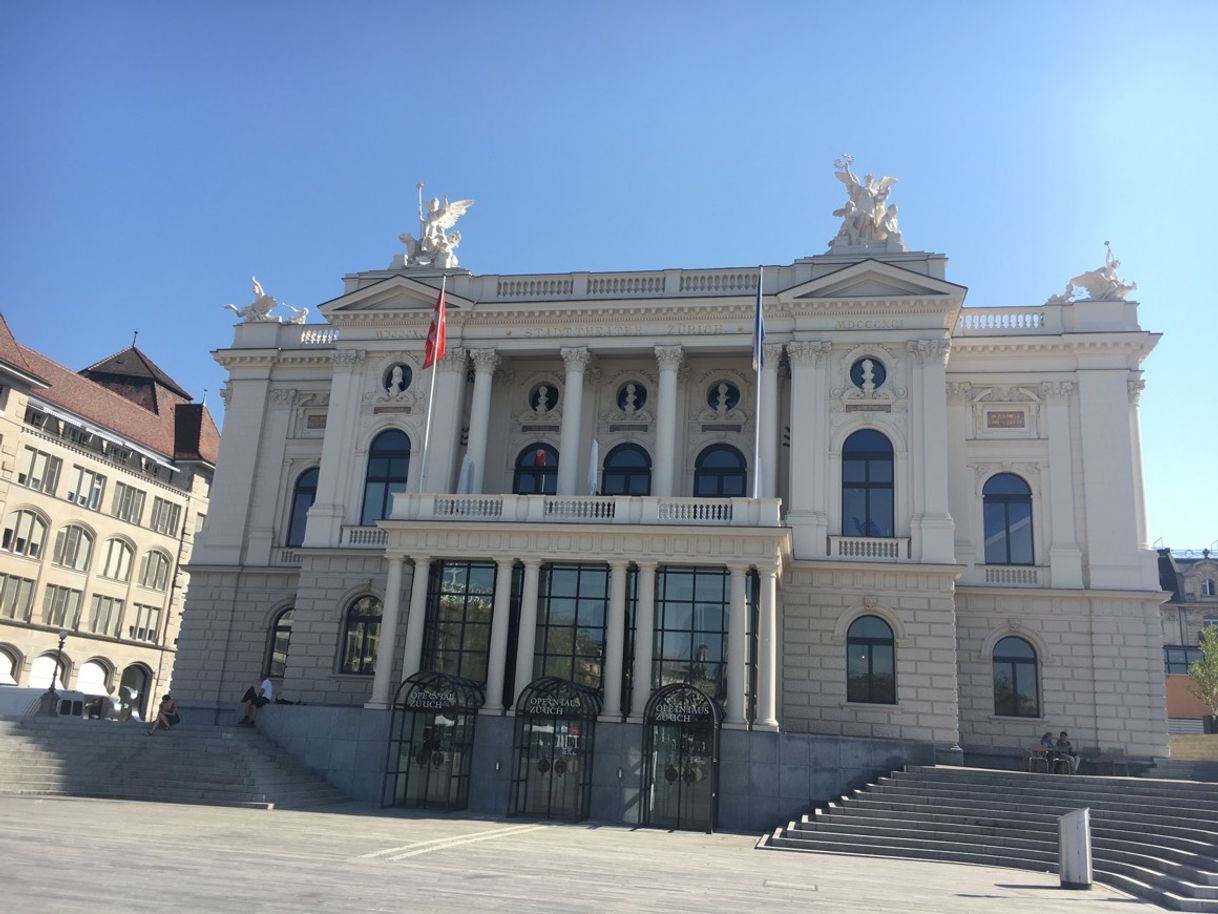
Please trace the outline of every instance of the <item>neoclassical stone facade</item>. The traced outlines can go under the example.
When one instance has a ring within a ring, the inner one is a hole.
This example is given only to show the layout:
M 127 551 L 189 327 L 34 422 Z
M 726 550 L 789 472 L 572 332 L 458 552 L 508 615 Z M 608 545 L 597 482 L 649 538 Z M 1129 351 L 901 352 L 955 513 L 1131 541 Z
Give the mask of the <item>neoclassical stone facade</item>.
M 764 360 L 759 373 L 750 364 L 758 270 L 740 268 L 515 276 L 447 271 L 447 354 L 434 370 L 434 403 L 425 468 L 420 453 L 432 370 L 422 370 L 423 345 L 442 273 L 429 267 L 398 265 L 345 276 L 343 295 L 320 306 L 326 326 L 245 322 L 216 357 L 230 374 L 224 443 L 205 543 L 195 552 L 178 676 L 181 703 L 225 709 L 263 665 L 271 664 L 286 699 L 385 716 L 404 679 L 421 671 L 460 675 L 484 689 L 478 731 L 511 721 L 523 689 L 543 675 L 577 680 L 598 694 L 600 730 L 646 754 L 648 700 L 670 682 L 694 683 L 721 707 L 724 734 L 780 748 L 799 738 L 887 740 L 957 758 L 959 750 L 1023 749 L 1047 729 L 1069 729 L 1078 745 L 1142 756 L 1164 754 L 1166 740 L 1157 567 L 1145 534 L 1138 416 L 1139 366 L 1158 338 L 1139 327 L 1135 302 L 1084 299 L 1032 307 L 964 308 L 965 288 L 947 280 L 944 255 L 907 251 L 890 236 L 882 245 L 834 243 L 831 252 L 763 270 Z M 738 822 L 780 810 L 758 801 Z

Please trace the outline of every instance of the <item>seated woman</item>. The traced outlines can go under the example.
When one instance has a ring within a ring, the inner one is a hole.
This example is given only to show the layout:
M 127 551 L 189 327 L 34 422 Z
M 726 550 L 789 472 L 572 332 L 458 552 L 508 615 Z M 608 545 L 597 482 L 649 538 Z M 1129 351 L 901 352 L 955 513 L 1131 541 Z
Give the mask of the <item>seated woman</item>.
M 168 693 L 162 698 L 155 720 L 146 733 L 150 736 L 159 728 L 169 729 L 181 721 L 176 709 L 176 704 Z

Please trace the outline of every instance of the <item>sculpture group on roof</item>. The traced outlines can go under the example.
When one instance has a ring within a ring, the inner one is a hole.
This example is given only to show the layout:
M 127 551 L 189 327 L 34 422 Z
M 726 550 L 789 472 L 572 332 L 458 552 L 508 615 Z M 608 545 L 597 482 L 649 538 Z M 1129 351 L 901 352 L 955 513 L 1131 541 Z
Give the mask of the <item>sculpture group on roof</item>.
M 239 308 L 230 303 L 222 306 L 226 309 L 233 311 L 244 323 L 261 322 L 304 324 L 307 319 L 309 309 L 306 307 L 297 309 L 285 303 L 281 306 L 291 312 L 291 316 L 286 318 L 271 314 L 273 309 L 282 305 L 275 297 L 265 292 L 255 276 L 250 276 L 255 300 L 245 307 Z
M 1136 290 L 1138 284 L 1124 282 L 1117 273 L 1121 262 L 1113 256 L 1109 242 L 1105 241 L 1106 252 L 1104 266 L 1080 274 L 1068 282 L 1063 293 L 1050 296 L 1045 304 L 1064 304 L 1079 300 L 1109 301 L 1123 300 L 1129 292 Z M 1076 293 L 1085 292 L 1085 296 Z
M 419 217 L 420 231 L 418 239 L 406 232 L 398 237 L 406 245 L 407 251 L 405 266 L 427 266 L 445 269 L 458 267 L 458 261 L 454 252 L 461 240 L 461 233 L 457 231 L 448 232 L 475 201 L 471 199 L 450 202 L 446 196 L 442 200 L 433 197 L 424 213 L 421 197 L 423 185 L 422 181 L 417 185 L 420 195 Z
M 833 174 L 846 188 L 849 198 L 844 206 L 834 211 L 832 215 L 842 217 L 843 221 L 836 237 L 830 243 L 832 247 L 841 244 L 852 246 L 863 246 L 891 241 L 900 244 L 902 240 L 898 225 L 897 206 L 887 203 L 891 187 L 898 182 L 896 178 L 885 176 L 876 180 L 873 175 L 867 173 L 861 181 L 851 170 L 853 156 L 844 155 L 833 163 L 837 169 Z

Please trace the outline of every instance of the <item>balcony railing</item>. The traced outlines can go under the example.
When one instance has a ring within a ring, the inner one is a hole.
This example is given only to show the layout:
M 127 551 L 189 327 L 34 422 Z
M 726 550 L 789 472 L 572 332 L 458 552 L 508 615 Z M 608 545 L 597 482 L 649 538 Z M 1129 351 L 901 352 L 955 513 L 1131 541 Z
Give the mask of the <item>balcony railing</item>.
M 364 548 L 376 548 L 383 547 L 387 541 L 386 531 L 378 527 L 364 526 L 342 526 L 339 545 Z
M 854 559 L 872 561 L 900 561 L 910 559 L 910 538 L 904 538 L 829 536 L 829 558 Z
M 395 495 L 391 520 L 432 521 L 480 521 L 522 523 L 651 524 L 660 525 L 779 526 L 779 499 L 728 498 L 722 499 L 613 496 L 466 495 L 401 494 Z M 344 544 L 357 545 L 354 539 L 347 541 L 348 532 L 372 529 L 344 527 Z
M 271 555 L 271 564 L 279 566 L 300 566 L 302 563 L 302 557 L 298 549 L 291 547 L 273 549 Z
M 985 583 L 992 584 L 1026 586 L 1037 586 L 1043 583 L 1047 583 L 1046 573 L 1047 569 L 1034 566 L 1022 566 L 988 565 L 984 567 L 985 577 Z

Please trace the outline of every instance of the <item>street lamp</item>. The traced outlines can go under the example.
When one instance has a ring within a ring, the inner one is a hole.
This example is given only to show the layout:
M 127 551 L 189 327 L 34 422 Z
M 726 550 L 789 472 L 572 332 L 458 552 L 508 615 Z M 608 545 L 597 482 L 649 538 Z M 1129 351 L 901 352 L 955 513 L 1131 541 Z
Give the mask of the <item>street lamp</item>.
M 60 629 L 58 633 L 58 643 L 56 655 L 56 664 L 46 693 L 42 696 L 41 701 L 43 713 L 52 716 L 57 716 L 59 700 L 55 687 L 55 681 L 59 677 L 62 666 L 62 652 L 68 634 L 66 630 Z

